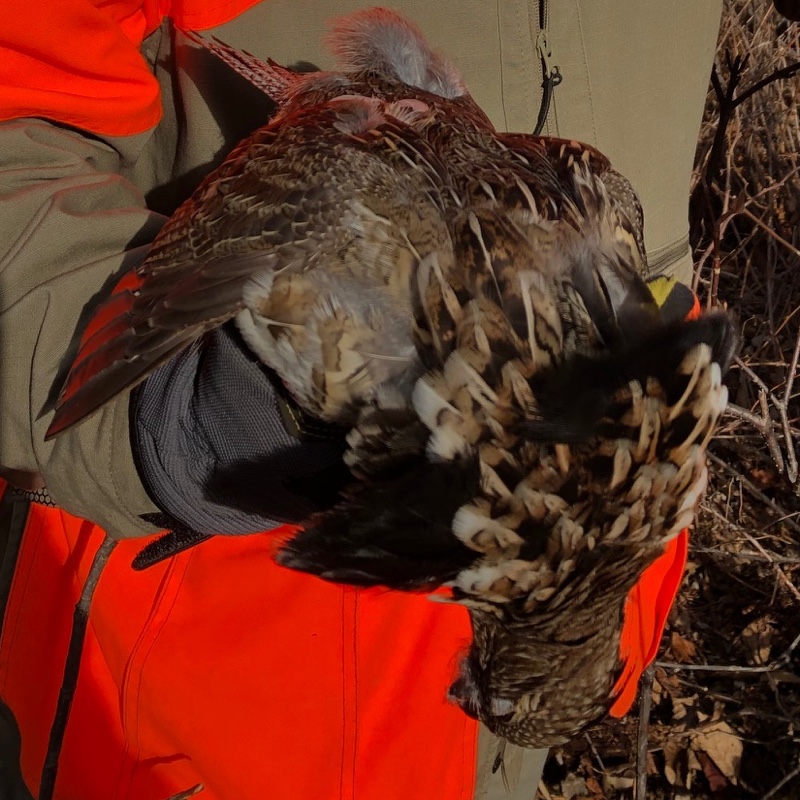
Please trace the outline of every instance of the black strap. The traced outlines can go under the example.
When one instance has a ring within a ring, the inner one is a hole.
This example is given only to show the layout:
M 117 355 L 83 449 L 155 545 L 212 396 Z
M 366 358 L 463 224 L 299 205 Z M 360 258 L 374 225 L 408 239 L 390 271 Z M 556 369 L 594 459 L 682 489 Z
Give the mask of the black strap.
M 193 547 L 211 538 L 211 534 L 205 534 L 192 530 L 169 515 L 162 512 L 140 515 L 145 521 L 169 531 L 146 546 L 137 554 L 132 563 L 132 568 L 137 571 L 141 571 L 177 554 Z
M 0 700 L 0 799 L 5 800 L 33 800 L 31 795 L 22 778 L 20 767 L 21 738 L 18 724 L 13 714 L 8 706 Z
M 4 620 L 13 578 L 30 509 L 30 503 L 23 491 L 8 484 L 0 497 L 0 630 Z M 19 765 L 21 744 L 19 729 L 11 709 L 0 700 L 0 796 L 5 800 L 33 800 L 22 778 Z
M 73 615 L 73 623 L 55 715 L 51 726 L 50 735 L 41 778 L 39 800 L 52 800 L 54 791 L 60 757 L 69 716 L 79 676 L 79 671 L 91 603 L 102 572 L 117 542 L 106 535 L 102 543 L 96 552 Z
M 1 631 L 10 592 L 13 576 L 31 504 L 13 487 L 8 484 L 0 499 L 0 629 Z
M 60 755 L 76 687 L 91 602 L 102 571 L 116 543 L 106 536 L 95 556 L 78 602 L 74 611 L 72 628 L 56 710 L 51 727 L 49 740 L 41 777 L 39 800 L 52 800 L 57 774 Z M 2 557 L 0 564 L 0 619 L 4 618 L 14 572 L 29 514 L 31 502 L 28 492 L 7 486 L 0 499 L 0 550 Z

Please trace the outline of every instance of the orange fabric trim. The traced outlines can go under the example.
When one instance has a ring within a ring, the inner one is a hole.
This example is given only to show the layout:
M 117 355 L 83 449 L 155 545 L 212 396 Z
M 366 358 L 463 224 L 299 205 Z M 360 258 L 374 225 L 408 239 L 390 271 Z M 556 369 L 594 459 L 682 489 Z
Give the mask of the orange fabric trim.
M 609 712 L 612 717 L 622 717 L 629 711 L 636 698 L 639 680 L 643 672 L 656 656 L 671 607 L 681 583 L 688 552 L 688 530 L 683 530 L 677 537 L 669 542 L 664 553 L 646 569 L 628 596 L 625 603 L 623 628 L 620 641 L 620 657 L 623 662 L 623 669 L 612 691 L 614 702 Z
M 165 16 L 171 16 L 179 27 L 201 29 L 223 24 L 254 5 L 260 0 L 124 0 L 30 0 L 32 2 L 0 4 L 0 121 L 26 117 L 43 117 L 101 135 L 128 136 L 148 130 L 160 121 L 162 112 L 159 85 L 139 52 L 141 43 L 160 23 Z
M 470 800 L 474 791 L 477 724 L 444 698 L 461 652 L 471 638 L 468 613 L 461 607 L 430 602 L 425 596 L 340 587 L 278 567 L 272 558 L 282 531 L 245 537 L 217 537 L 138 574 L 129 565 L 143 544 L 141 540 L 119 542 L 97 588 L 56 785 L 56 800 L 163 800 L 202 781 L 202 800 L 297 800 L 302 797 L 317 800 Z M 96 527 L 57 510 L 34 505 L 22 546 L 0 644 L 0 693 L 15 715 L 21 730 L 23 776 L 36 796 L 76 601 L 102 534 Z

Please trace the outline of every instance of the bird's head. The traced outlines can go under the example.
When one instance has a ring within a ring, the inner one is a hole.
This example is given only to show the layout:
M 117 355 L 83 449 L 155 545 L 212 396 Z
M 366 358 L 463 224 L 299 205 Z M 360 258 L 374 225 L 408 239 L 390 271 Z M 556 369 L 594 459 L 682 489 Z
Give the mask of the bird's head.
M 577 632 L 567 620 L 561 620 L 550 630 L 535 620 L 527 625 L 507 619 L 502 612 L 472 609 L 471 615 L 475 637 L 471 648 L 461 663 L 459 675 L 450 688 L 449 697 L 470 716 L 481 721 L 496 735 L 522 747 L 549 747 L 564 743 L 589 725 L 606 715 L 613 700 L 612 693 L 614 679 L 619 667 L 619 609 L 609 606 L 585 618 L 583 630 Z

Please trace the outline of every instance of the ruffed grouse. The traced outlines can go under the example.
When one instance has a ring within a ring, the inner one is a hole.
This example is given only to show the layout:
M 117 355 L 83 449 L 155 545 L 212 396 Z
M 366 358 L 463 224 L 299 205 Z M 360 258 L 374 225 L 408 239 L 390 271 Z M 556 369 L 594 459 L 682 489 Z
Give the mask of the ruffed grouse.
M 314 519 L 280 553 L 281 564 L 335 581 L 412 590 L 451 587 L 451 599 L 470 609 L 475 638 L 451 693 L 463 708 L 513 743 L 535 747 L 562 742 L 608 710 L 617 669 L 623 603 L 629 590 L 670 539 L 690 524 L 706 483 L 705 449 L 728 395 L 720 382 L 737 342 L 729 317 L 710 313 L 695 321 L 664 322 L 645 284 L 640 209 L 628 185 L 595 149 L 574 142 L 497 132 L 469 95 L 456 68 L 430 48 L 416 27 L 387 10 L 373 9 L 337 21 L 330 39 L 343 71 L 301 74 L 216 44 L 203 43 L 270 95 L 280 106 L 273 120 L 240 144 L 165 226 L 129 289 L 116 292 L 101 312 L 105 321 L 86 339 L 65 387 L 50 435 L 75 423 L 207 331 L 233 317 L 252 350 L 278 374 L 305 412 L 350 427 L 346 460 L 356 479 L 338 506 Z

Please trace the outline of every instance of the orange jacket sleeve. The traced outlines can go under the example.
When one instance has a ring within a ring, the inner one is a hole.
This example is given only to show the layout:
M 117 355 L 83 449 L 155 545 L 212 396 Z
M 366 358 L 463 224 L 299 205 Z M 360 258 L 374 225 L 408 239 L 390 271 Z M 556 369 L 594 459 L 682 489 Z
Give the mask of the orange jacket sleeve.
M 29 2 L 0 4 L 0 121 L 26 117 L 42 117 L 100 135 L 123 136 L 143 132 L 154 126 L 161 118 L 161 101 L 158 83 L 139 50 L 144 38 L 155 30 L 166 15 L 182 27 L 197 29 L 212 27 L 232 19 L 259 0 L 81 0 L 33 0 Z

